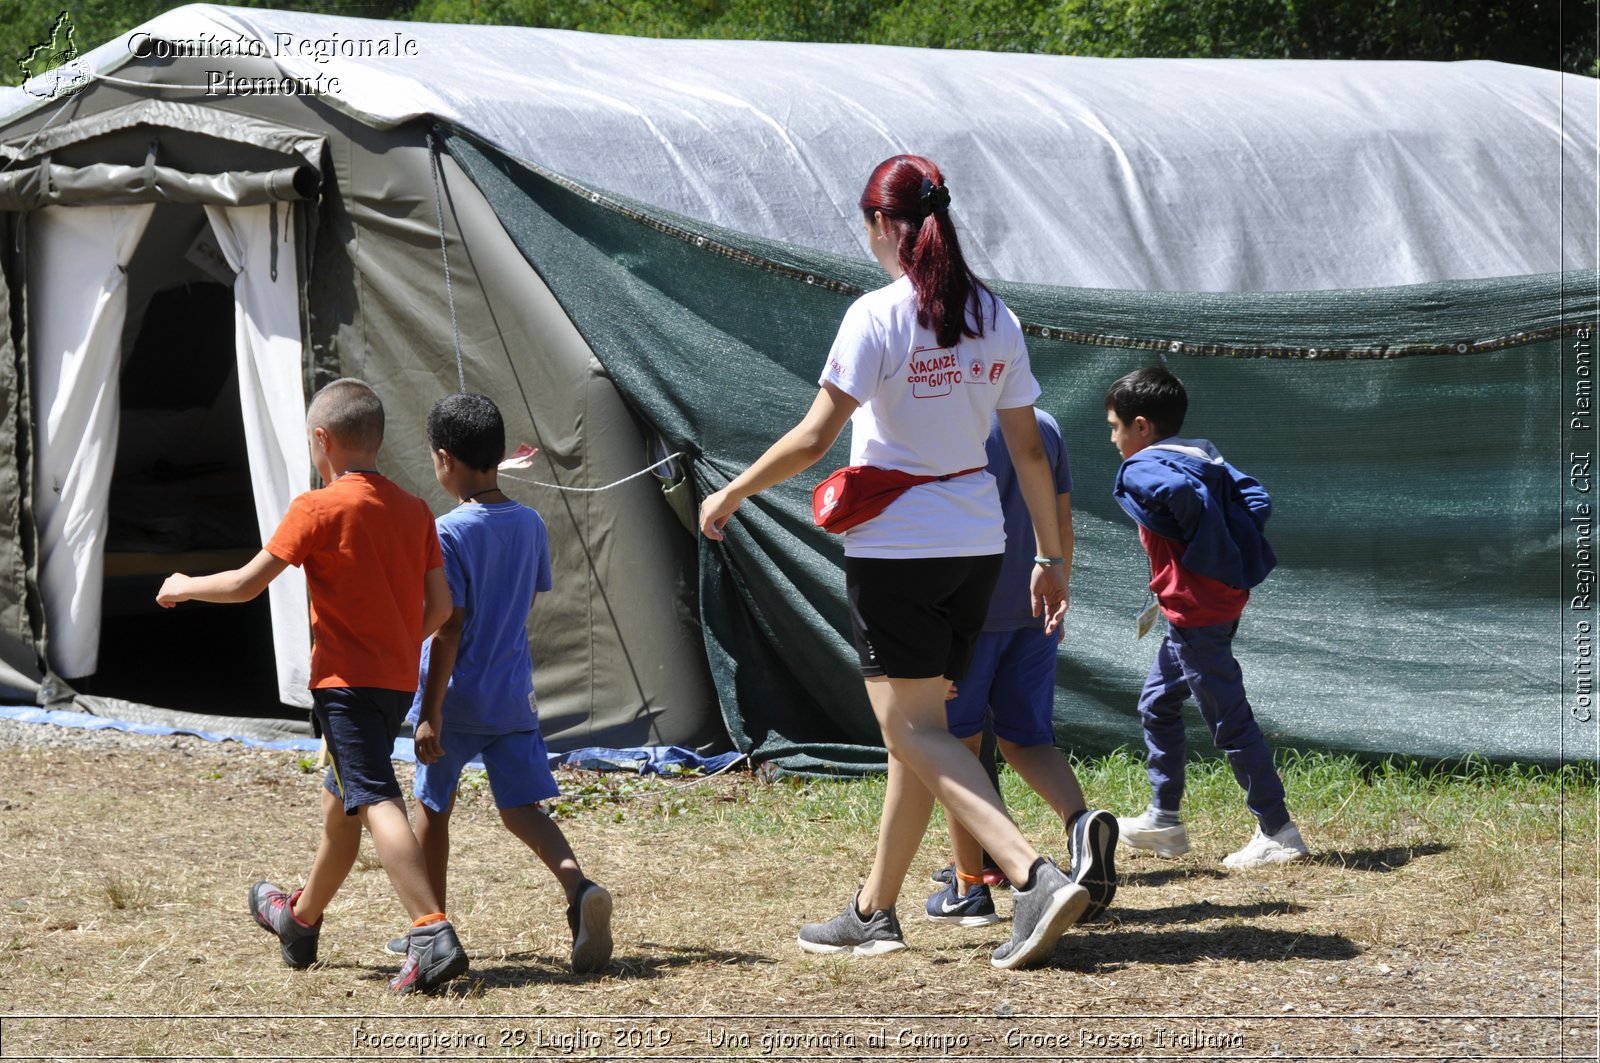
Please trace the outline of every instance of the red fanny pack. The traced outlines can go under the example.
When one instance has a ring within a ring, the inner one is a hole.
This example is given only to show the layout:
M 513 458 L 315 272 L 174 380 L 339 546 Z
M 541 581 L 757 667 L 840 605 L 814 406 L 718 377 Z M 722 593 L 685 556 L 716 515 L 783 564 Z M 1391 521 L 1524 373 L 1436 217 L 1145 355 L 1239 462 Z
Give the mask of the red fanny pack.
M 813 519 L 815 525 L 830 533 L 841 533 L 878 515 L 909 488 L 928 482 L 943 481 L 981 471 L 987 467 L 979 467 L 944 475 L 916 475 L 897 470 L 864 465 L 846 467 L 836 470 L 813 489 Z

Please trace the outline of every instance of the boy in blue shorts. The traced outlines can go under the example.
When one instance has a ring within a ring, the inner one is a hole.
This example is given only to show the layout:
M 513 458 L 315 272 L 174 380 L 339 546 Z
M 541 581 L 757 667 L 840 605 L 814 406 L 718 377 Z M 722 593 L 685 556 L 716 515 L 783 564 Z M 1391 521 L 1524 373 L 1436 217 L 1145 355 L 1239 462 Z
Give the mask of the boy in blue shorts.
M 437 520 L 452 611 L 424 652 L 418 694 L 411 710 L 415 722 L 417 827 L 431 885 L 442 901 L 445 896 L 450 821 L 461 771 L 468 761 L 481 754 L 503 824 L 543 860 L 565 891 L 572 941 L 571 966 L 577 974 L 602 970 L 612 955 L 611 894 L 585 877 L 565 836 L 538 803 L 559 796 L 540 729 L 525 623 L 537 594 L 553 586 L 546 528 L 538 512 L 509 499 L 497 484 L 497 468 L 505 453 L 504 423 L 495 404 L 482 395 L 456 394 L 439 401 L 428 416 L 427 432 L 438 483 L 462 504 Z
M 1229 868 L 1259 868 L 1299 859 L 1309 852 L 1286 808 L 1284 790 L 1269 749 L 1251 710 L 1231 646 L 1250 592 L 1275 566 L 1275 557 L 1262 532 L 1272 504 L 1261 484 L 1226 463 L 1209 440 L 1178 437 L 1189 405 L 1183 384 L 1165 367 L 1150 367 L 1123 376 L 1112 385 L 1104 400 L 1111 441 L 1123 458 L 1114 489 L 1118 502 L 1136 522 L 1151 565 L 1150 589 L 1169 625 L 1139 700 L 1153 801 L 1140 817 L 1119 820 L 1122 843 L 1171 858 L 1189 851 L 1188 835 L 1178 815 L 1185 779 L 1186 737 L 1180 709 L 1192 694 L 1216 745 L 1224 754 L 1258 823 L 1253 839 L 1223 860 Z
M 357 860 L 363 825 L 368 829 L 385 871 L 414 923 L 397 950 L 407 957 L 389 987 L 397 992 L 428 991 L 465 972 L 470 961 L 428 880 L 422 852 L 410 825 L 392 762 L 393 745 L 414 692 L 421 645 L 450 611 L 434 519 L 426 503 L 393 484 L 374 468 L 384 434 L 384 410 L 372 387 L 356 379 L 340 379 L 319 390 L 307 411 L 307 433 L 312 462 L 327 486 L 296 496 L 268 544 L 243 568 L 201 577 L 173 574 L 163 584 L 156 601 L 165 608 L 190 600 L 224 603 L 251 601 L 289 565 L 303 566 L 310 598 L 310 620 L 314 639 L 310 675 L 314 722 L 332 760 L 322 793 L 323 831 L 315 859 L 302 887 L 291 892 L 266 881 L 249 890 L 249 910 L 256 924 L 279 939 L 281 957 L 290 967 L 305 968 L 315 962 L 324 912 Z
M 986 717 L 991 713 L 999 751 L 1007 763 L 1061 816 L 1069 838 L 1071 857 L 1070 878 L 1089 891 L 1090 902 L 1082 919 L 1096 918 L 1112 900 L 1116 887 L 1113 853 L 1117 842 L 1117 820 L 1106 811 L 1087 809 L 1082 790 L 1069 762 L 1055 746 L 1053 718 L 1056 654 L 1063 628 L 1047 635 L 1042 617 L 1033 616 L 1029 579 L 1037 562 L 1032 525 L 996 416 L 986 443 L 987 469 L 995 479 L 1005 523 L 1006 546 L 1000 574 L 967 674 L 945 705 L 949 731 L 977 754 Z M 965 926 L 986 925 L 999 920 L 982 864 L 982 846 L 952 817 L 948 821 L 955 861 L 934 876 L 945 887 L 928 898 L 926 913 L 931 920 Z M 1034 412 L 1055 485 L 1063 557 L 1041 559 L 1063 568 L 1065 584 L 1070 578 L 1073 551 L 1070 462 L 1060 429 L 1051 415 L 1035 407 Z

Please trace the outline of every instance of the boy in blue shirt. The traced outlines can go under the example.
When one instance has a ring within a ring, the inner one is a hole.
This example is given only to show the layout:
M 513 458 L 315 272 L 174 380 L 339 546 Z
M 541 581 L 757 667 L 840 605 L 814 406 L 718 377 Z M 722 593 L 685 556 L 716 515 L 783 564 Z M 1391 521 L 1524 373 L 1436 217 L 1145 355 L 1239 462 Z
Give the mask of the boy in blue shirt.
M 427 432 L 438 483 L 462 504 L 436 520 L 453 612 L 424 649 L 418 693 L 411 711 L 415 723 L 417 830 L 432 887 L 444 899 L 451 818 L 461 769 L 475 756 L 481 755 L 503 824 L 543 860 L 566 892 L 574 973 L 592 973 L 605 967 L 612 953 L 610 893 L 584 876 L 567 838 L 538 803 L 559 796 L 540 729 L 525 623 L 537 593 L 552 588 L 547 532 L 539 513 L 508 498 L 497 484 L 497 468 L 505 453 L 504 423 L 494 402 L 480 395 L 457 393 L 437 402 L 427 419 Z
M 1258 824 L 1251 841 L 1223 861 L 1235 869 L 1259 868 L 1299 859 L 1309 852 L 1285 805 L 1285 794 L 1270 751 L 1252 712 L 1231 646 L 1250 592 L 1275 567 L 1276 559 L 1263 531 L 1272 503 L 1262 484 L 1226 463 L 1209 440 L 1178 437 L 1189 406 L 1183 383 L 1163 366 L 1131 372 L 1114 382 L 1104 399 L 1111 441 L 1123 459 L 1113 491 L 1120 505 L 1136 522 L 1151 568 L 1150 589 L 1169 625 L 1139 700 L 1153 800 L 1141 817 L 1118 820 L 1121 842 L 1169 858 L 1189 851 L 1188 834 L 1178 815 L 1185 779 L 1186 737 L 1180 709 L 1192 694 L 1217 747 L 1223 752 Z
M 1029 579 L 1037 561 L 1031 521 L 996 415 L 986 445 L 989 472 L 995 479 L 1004 518 L 1006 544 L 1000 574 L 966 675 L 945 703 L 949 731 L 976 753 L 980 751 L 985 718 L 991 715 L 1000 753 L 1011 767 L 1061 816 L 1069 837 L 1072 857 L 1070 878 L 1090 891 L 1090 903 L 1081 919 L 1094 920 L 1113 899 L 1117 882 L 1113 859 L 1119 827 L 1109 812 L 1088 809 L 1078 780 L 1066 756 L 1056 747 L 1053 715 L 1058 647 L 1064 627 L 1047 634 L 1044 618 L 1032 615 Z M 933 876 L 945 886 L 927 900 L 926 913 L 931 920 L 965 926 L 985 925 L 999 920 L 989 888 L 1001 879 L 997 868 L 969 874 L 983 866 L 982 847 L 953 816 L 947 819 L 955 861 Z M 1044 560 L 1063 569 L 1065 583 L 1070 580 L 1073 556 L 1070 461 L 1060 428 L 1052 416 L 1036 406 L 1034 413 L 1055 485 L 1063 557 Z

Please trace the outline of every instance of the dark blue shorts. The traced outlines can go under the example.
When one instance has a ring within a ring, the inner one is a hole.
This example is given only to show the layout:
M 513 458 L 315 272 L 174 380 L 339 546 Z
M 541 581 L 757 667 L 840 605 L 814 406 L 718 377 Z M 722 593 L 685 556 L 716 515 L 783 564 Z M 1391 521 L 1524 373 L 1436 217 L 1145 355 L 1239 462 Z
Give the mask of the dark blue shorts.
M 436 812 L 442 812 L 451 807 L 464 766 L 476 756 L 482 756 L 497 809 L 514 808 L 546 801 L 559 796 L 559 788 L 550 769 L 546 745 L 539 730 L 522 731 L 499 735 L 455 731 L 446 724 L 439 737 L 443 753 L 441 759 L 431 764 L 418 763 L 413 791 L 417 800 Z
M 994 734 L 1020 746 L 1054 745 L 1053 715 L 1056 660 L 1062 629 L 1047 635 L 1041 626 L 980 634 L 965 678 L 957 683 L 957 697 L 944 703 L 951 734 L 964 739 L 981 733 L 986 715 L 992 712 Z
M 313 728 L 325 739 L 331 762 L 324 787 L 342 802 L 347 815 L 356 815 L 361 807 L 403 797 L 393 766 L 393 747 L 414 697 L 413 693 L 376 688 L 323 688 L 313 690 Z

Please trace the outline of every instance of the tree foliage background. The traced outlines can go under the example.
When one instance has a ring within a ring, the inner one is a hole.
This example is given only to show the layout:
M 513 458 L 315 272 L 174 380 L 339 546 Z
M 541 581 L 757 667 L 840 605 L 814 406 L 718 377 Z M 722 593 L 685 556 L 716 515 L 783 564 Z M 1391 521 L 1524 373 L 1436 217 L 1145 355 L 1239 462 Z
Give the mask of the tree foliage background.
M 237 5 L 385 19 L 549 27 L 644 36 L 828 41 L 1100 56 L 1466 60 L 1489 59 L 1596 75 L 1597 0 L 1071 0 L 539 0 L 324 0 L 232 0 Z M 24 75 L 19 61 L 45 39 L 63 8 L 71 13 L 77 51 L 85 52 L 173 6 L 163 0 L 0 0 L 0 83 L 17 84 Z

